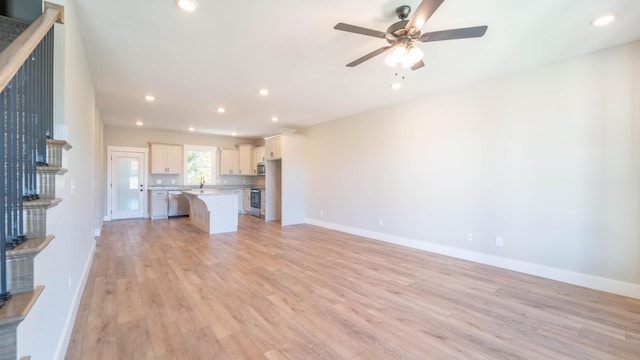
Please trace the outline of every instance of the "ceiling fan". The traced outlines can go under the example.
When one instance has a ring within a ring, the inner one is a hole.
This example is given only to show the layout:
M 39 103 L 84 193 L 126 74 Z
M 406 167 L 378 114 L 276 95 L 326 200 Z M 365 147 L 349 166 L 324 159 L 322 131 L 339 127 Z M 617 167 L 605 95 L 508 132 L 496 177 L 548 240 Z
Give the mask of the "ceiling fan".
M 412 43 L 417 42 L 428 42 L 458 39 L 482 37 L 488 28 L 486 25 L 473 27 L 421 33 L 422 27 L 445 0 L 423 0 L 418 7 L 411 18 L 407 19 L 412 9 L 406 5 L 396 8 L 396 14 L 400 20 L 389 27 L 386 32 L 379 31 L 343 23 L 335 24 L 334 29 L 380 38 L 386 39 L 389 45 L 377 49 L 349 63 L 346 67 L 354 67 L 376 56 L 391 50 L 385 59 L 386 64 L 395 68 L 399 63 L 402 67 L 416 70 L 424 66 L 422 51 Z

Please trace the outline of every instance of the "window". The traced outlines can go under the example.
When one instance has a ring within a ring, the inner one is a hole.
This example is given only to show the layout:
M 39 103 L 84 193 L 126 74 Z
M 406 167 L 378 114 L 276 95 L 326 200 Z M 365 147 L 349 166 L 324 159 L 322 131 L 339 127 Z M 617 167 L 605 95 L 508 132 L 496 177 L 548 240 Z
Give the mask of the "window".
M 184 145 L 185 166 L 184 177 L 184 184 L 191 185 L 198 185 L 202 182 L 209 185 L 216 183 L 214 167 L 216 148 L 214 147 L 206 147 L 200 146 Z

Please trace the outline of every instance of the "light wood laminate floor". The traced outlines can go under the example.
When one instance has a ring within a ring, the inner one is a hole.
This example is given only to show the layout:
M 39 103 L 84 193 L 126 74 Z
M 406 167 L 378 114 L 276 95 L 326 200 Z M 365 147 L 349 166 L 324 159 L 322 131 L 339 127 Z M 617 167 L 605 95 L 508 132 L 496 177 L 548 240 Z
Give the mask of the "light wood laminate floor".
M 600 292 L 372 240 L 309 225 L 283 226 L 248 216 L 241 216 L 238 233 L 209 235 L 191 226 L 188 219 L 112 221 L 104 225 L 78 312 L 66 359 L 80 359 L 370 359 L 640 359 L 640 300 Z

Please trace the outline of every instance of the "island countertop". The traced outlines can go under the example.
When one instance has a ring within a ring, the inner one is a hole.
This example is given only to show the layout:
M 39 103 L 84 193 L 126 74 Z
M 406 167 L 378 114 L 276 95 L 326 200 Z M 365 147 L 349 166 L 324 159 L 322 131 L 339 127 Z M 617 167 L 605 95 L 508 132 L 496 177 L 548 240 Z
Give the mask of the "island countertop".
M 194 189 L 190 190 L 182 191 L 183 194 L 187 194 L 196 196 L 207 195 L 236 195 L 234 190 L 228 189 Z

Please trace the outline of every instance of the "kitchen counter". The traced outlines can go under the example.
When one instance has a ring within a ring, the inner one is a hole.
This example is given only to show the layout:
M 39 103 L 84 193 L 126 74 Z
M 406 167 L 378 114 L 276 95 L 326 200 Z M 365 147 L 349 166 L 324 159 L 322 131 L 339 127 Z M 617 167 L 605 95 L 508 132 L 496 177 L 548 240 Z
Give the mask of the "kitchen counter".
M 197 227 L 211 234 L 230 232 L 237 232 L 238 218 L 238 197 L 235 191 L 237 189 L 195 189 L 182 192 L 187 198 L 190 204 L 190 215 L 191 223 Z
M 147 187 L 148 191 L 161 191 L 165 190 L 170 191 L 181 191 L 196 190 L 200 190 L 199 185 L 156 185 Z M 238 190 L 248 188 L 254 188 L 250 185 L 208 185 L 201 189 L 206 190 Z

